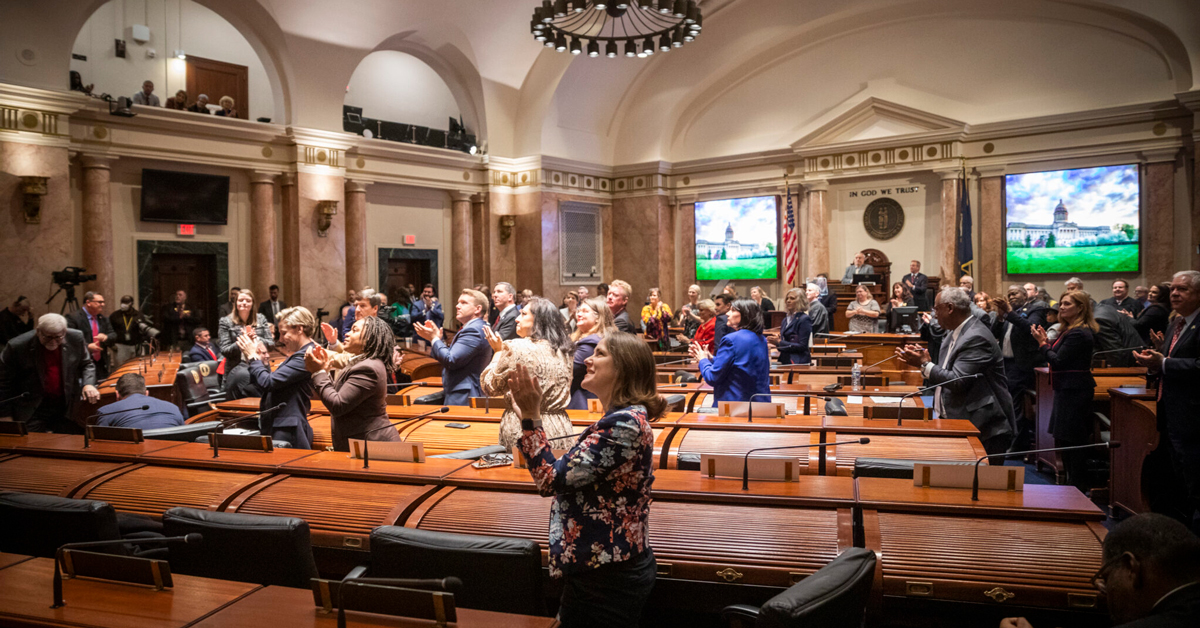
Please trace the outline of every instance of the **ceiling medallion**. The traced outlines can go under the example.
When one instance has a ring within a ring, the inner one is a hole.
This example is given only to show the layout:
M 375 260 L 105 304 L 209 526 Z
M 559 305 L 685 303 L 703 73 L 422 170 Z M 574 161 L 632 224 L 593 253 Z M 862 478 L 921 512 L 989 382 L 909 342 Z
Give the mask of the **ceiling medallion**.
M 543 0 L 540 7 L 535 8 L 531 24 L 531 31 L 537 41 L 559 52 L 569 51 L 573 56 L 585 53 L 590 57 L 606 56 L 612 58 L 622 54 L 627 57 L 645 57 L 653 55 L 657 51 L 666 52 L 692 41 L 699 35 L 702 27 L 702 16 L 696 0 L 634 0 L 611 2 L 575 0 Z

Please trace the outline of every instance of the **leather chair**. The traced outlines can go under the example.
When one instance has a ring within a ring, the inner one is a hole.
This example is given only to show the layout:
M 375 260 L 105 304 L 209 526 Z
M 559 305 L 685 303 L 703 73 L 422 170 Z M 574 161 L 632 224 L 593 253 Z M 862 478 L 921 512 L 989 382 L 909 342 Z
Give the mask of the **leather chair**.
M 456 605 L 466 608 L 531 615 L 545 615 L 546 611 L 542 588 L 543 578 L 540 546 L 532 540 L 436 532 L 396 526 L 381 526 L 372 531 L 370 542 L 371 551 L 369 576 L 388 578 L 440 578 L 452 576 L 460 578 L 463 583 L 462 590 L 455 593 Z
M 913 479 L 914 475 L 914 466 L 919 463 L 942 464 L 950 464 L 967 466 L 974 465 L 974 461 L 932 461 L 860 457 L 855 460 L 853 477 L 857 478 L 861 477 Z
M 433 393 L 416 398 L 413 402 L 416 405 L 442 405 L 444 400 L 445 395 L 444 391 L 439 391 L 434 393 Z
M 207 365 L 215 365 L 213 361 L 193 363 L 180 367 L 176 374 L 175 387 L 184 408 L 185 417 L 189 418 L 210 409 L 209 404 L 225 400 L 224 393 L 215 393 L 210 390 L 207 378 L 215 377 L 215 366 L 209 369 Z
M 191 442 L 195 442 L 199 437 L 204 437 L 206 443 L 208 433 L 213 430 L 215 423 L 211 422 L 200 422 L 171 427 L 151 429 L 142 431 L 145 439 Z
M 219 512 L 177 507 L 166 511 L 163 516 L 164 533 L 169 536 L 179 536 L 195 532 L 204 535 L 200 544 L 178 544 L 170 546 L 170 563 L 174 572 L 190 575 L 267 585 L 309 588 L 311 578 L 317 577 L 318 573 L 312 553 L 309 526 L 300 518 L 265 516 Z
M 863 624 L 874 578 L 876 556 L 873 551 L 860 548 L 851 548 L 814 573 L 757 608 L 746 605 L 731 605 L 721 611 L 728 625 L 736 627 L 753 626 L 764 628 L 776 628 L 806 626 L 819 626 L 823 628 L 860 628 Z
M 0 551 L 42 557 L 54 557 L 58 547 L 68 543 L 113 540 L 121 539 L 116 512 L 110 504 L 101 501 L 65 498 L 47 495 L 10 492 L 0 494 Z M 128 554 L 123 546 L 94 550 L 109 553 Z

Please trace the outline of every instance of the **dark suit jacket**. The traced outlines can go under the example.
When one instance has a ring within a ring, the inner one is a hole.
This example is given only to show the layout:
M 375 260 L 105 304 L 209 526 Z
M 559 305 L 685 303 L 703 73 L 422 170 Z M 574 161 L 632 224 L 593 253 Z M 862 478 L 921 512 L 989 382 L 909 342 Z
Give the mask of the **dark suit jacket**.
M 443 367 L 443 375 L 444 405 L 469 405 L 469 398 L 483 395 L 480 380 L 480 375 L 490 362 L 493 352 L 483 332 L 484 323 L 482 319 L 472 319 L 455 334 L 452 345 L 448 346 L 440 339 L 435 340 L 431 349 L 431 354 Z
M 1169 320 L 1169 311 L 1168 307 L 1158 303 L 1152 303 L 1138 314 L 1133 321 L 1133 327 L 1139 334 L 1145 344 L 1149 345 L 1150 341 L 1150 331 L 1156 331 L 1160 333 L 1165 333 Z
M 208 350 L 195 343 L 189 350 L 187 354 L 187 362 L 201 362 L 215 360 L 219 360 L 221 356 L 219 349 L 215 344 L 209 343 Z
M 93 333 L 85 311 L 81 309 L 66 315 L 68 327 L 82 332 L 85 340 L 85 345 L 93 342 Z M 102 348 L 107 348 L 116 344 L 116 335 L 113 327 L 108 317 L 102 313 L 95 316 L 99 332 L 106 335 L 107 339 L 101 344 Z M 106 377 L 109 371 L 109 366 L 107 352 L 102 350 L 100 362 L 96 364 L 97 378 L 102 379 Z
M 163 305 L 161 318 L 163 327 L 162 331 L 166 338 L 163 342 L 170 343 L 183 341 L 191 342 L 193 338 L 192 331 L 199 323 L 199 319 L 189 305 L 185 302 L 183 306 L 189 313 L 186 317 L 176 310 L 176 304 L 172 302 Z
M 442 304 L 440 301 L 433 303 L 432 307 L 427 309 L 423 299 L 417 299 L 409 308 L 410 317 L 413 324 L 422 323 L 426 321 L 431 321 L 438 327 L 443 327 L 444 319 L 444 313 Z
M 1012 402 L 1003 368 L 1001 349 L 990 331 L 978 317 L 970 316 L 962 323 L 963 327 L 950 353 L 946 369 L 939 366 L 941 360 L 934 364 L 927 379 L 929 385 L 937 384 L 966 375 L 978 373 L 983 376 L 972 380 L 961 380 L 943 387 L 941 398 L 948 419 L 969 419 L 981 432 L 980 439 L 985 441 L 996 436 L 1013 433 L 1015 425 Z M 942 340 L 944 349 L 950 345 L 952 331 L 947 330 Z
M 20 402 L 14 402 L 6 407 L 0 407 L 0 416 L 9 415 L 16 421 L 28 421 L 43 400 L 43 389 L 44 363 L 41 344 L 36 335 L 36 331 L 30 331 L 11 340 L 0 355 L 0 401 L 28 392 L 30 396 Z M 62 348 L 62 382 L 64 399 L 67 406 L 67 417 L 71 416 L 73 406 L 80 399 L 83 386 L 96 384 L 96 373 L 82 333 L 78 330 L 68 329 Z
M 628 308 L 614 317 L 614 324 L 620 331 L 633 334 L 638 333 L 638 327 L 633 323 L 628 311 Z
M 777 345 L 780 355 L 779 360 L 781 364 L 810 364 L 810 353 L 809 342 L 813 327 L 811 318 L 805 313 L 801 312 L 785 319 L 780 329 L 780 338 Z
M 336 374 L 336 379 L 332 379 L 327 372 L 314 374 L 312 380 L 317 396 L 331 413 L 333 444 L 335 451 L 349 451 L 348 440 L 352 438 L 379 441 L 400 441 L 397 429 L 387 429 L 390 424 L 387 413 L 387 374 L 383 363 L 376 359 L 356 361 Z
M 1040 301 L 1034 301 L 1017 310 L 1011 310 L 1003 317 L 997 317 L 992 326 L 992 330 L 1003 350 L 1003 340 L 1006 332 L 1011 326 L 1011 334 L 1010 338 L 1013 355 L 1013 365 L 1019 374 L 1005 372 L 1010 380 L 1017 374 L 1022 381 L 1033 382 L 1033 369 L 1044 363 L 1044 358 L 1031 333 L 1032 326 L 1037 325 L 1044 329 L 1048 327 L 1046 315 L 1048 307 Z
M 916 299 L 917 296 L 923 301 L 928 285 L 928 278 L 924 273 L 908 274 L 902 275 L 901 280 L 902 284 L 905 280 L 909 280 L 913 283 L 909 289 Z
M 1133 324 L 1133 320 L 1117 311 L 1114 307 L 1105 303 L 1099 303 L 1094 306 L 1094 316 L 1100 330 L 1096 336 L 1096 351 L 1109 351 L 1115 349 L 1134 349 L 1142 346 L 1142 340 Z M 1104 359 L 1109 366 L 1135 366 L 1131 351 L 1115 351 L 1104 354 Z
M 281 410 L 260 418 L 261 434 L 270 436 L 275 427 L 295 427 L 297 441 L 292 443 L 293 447 L 304 449 L 311 448 L 313 432 L 307 418 L 310 411 L 313 385 L 310 374 L 304 367 L 304 354 L 315 345 L 311 342 L 286 358 L 272 373 L 259 359 L 250 360 L 249 370 L 252 380 L 265 392 L 260 402 L 260 411 L 273 407 L 281 403 L 286 406 Z
M 1118 302 L 1115 297 L 1110 297 L 1101 301 L 1102 304 L 1109 305 L 1119 310 L 1123 310 L 1130 313 L 1136 317 L 1143 309 L 1143 305 L 1131 296 L 1129 296 Z
M 826 294 L 818 296 L 818 299 L 826 309 L 826 310 L 830 317 L 836 314 L 838 305 L 838 296 L 830 289 Z
M 250 397 L 259 398 L 263 396 L 263 392 L 251 378 L 247 364 L 244 361 L 231 369 L 227 369 L 224 382 L 225 386 L 225 400 L 232 400 Z
M 1130 622 L 1119 625 L 1115 628 L 1193 628 L 1200 623 L 1200 582 L 1195 582 L 1188 586 L 1181 588 L 1165 597 L 1156 604 L 1149 615 Z
M 587 399 L 596 397 L 595 395 L 581 388 L 581 384 L 586 374 L 586 359 L 592 356 L 600 339 L 597 333 L 580 338 L 575 344 L 574 351 L 571 389 L 571 396 L 567 409 L 587 409 Z
M 726 335 L 718 345 L 717 352 L 711 360 L 706 359 L 699 361 L 699 369 L 703 380 L 713 388 L 714 406 L 720 401 L 750 401 L 753 394 L 770 394 L 769 381 L 770 361 L 768 345 L 763 337 L 749 330 L 739 330 Z
M 1090 440 L 1092 423 L 1091 405 L 1078 403 L 1085 397 L 1090 400 L 1094 393 L 1096 383 L 1090 369 L 1095 346 L 1095 339 L 1091 330 L 1085 327 L 1077 327 L 1060 334 L 1054 343 L 1047 344 L 1041 351 L 1046 358 L 1050 369 L 1050 381 L 1055 394 L 1049 431 L 1057 440 L 1072 444 L 1085 444 Z
M 142 394 L 134 394 L 109 404 L 98 410 L 103 414 L 96 423 L 100 426 L 139 428 L 145 430 L 172 427 L 183 425 L 185 421 L 178 407 L 174 404 Z M 139 410 L 144 405 L 149 405 L 149 410 Z
M 715 317 L 714 330 L 714 336 L 713 343 L 714 347 L 719 347 L 725 335 L 732 333 L 733 330 L 728 326 L 728 314 L 722 314 Z
M 1200 439 L 1200 315 L 1182 332 L 1173 349 L 1169 351 L 1173 326 L 1169 326 L 1164 342 L 1163 352 L 1165 357 L 1160 381 L 1161 395 L 1157 408 L 1159 430 L 1166 430 L 1193 440 Z
M 498 336 L 503 340 L 511 340 L 517 338 L 516 329 L 516 320 L 519 314 L 519 310 L 514 306 L 498 316 L 495 325 L 493 325 L 493 329 Z
M 257 311 L 266 319 L 268 323 L 274 324 L 276 323 L 270 300 L 266 300 L 259 304 Z M 281 300 L 278 301 L 279 311 L 281 312 L 289 306 Z

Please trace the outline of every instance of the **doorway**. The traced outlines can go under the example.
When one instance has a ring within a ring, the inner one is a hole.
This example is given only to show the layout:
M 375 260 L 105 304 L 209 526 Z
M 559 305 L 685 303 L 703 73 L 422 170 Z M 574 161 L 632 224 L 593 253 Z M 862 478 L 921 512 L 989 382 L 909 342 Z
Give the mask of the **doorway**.
M 387 298 L 389 303 L 395 302 L 399 294 L 399 288 L 412 284 L 418 294 L 425 283 L 432 283 L 432 272 L 430 260 L 424 259 L 388 259 L 387 264 L 387 271 L 386 280 L 382 289 Z M 410 294 L 410 298 L 416 296 Z
M 213 254 L 167 253 L 153 253 L 150 257 L 149 269 L 151 289 L 149 299 L 143 306 L 146 313 L 151 315 L 160 329 L 164 328 L 163 309 L 166 304 L 173 303 L 175 291 L 184 290 L 187 294 L 187 303 L 202 325 L 208 328 L 215 335 L 218 321 L 217 256 Z
M 237 118 L 248 119 L 249 104 L 248 77 L 248 67 L 244 66 L 187 55 L 186 88 L 189 100 L 193 100 L 201 93 L 208 95 L 210 103 L 216 105 L 223 96 L 229 96 L 233 98 Z

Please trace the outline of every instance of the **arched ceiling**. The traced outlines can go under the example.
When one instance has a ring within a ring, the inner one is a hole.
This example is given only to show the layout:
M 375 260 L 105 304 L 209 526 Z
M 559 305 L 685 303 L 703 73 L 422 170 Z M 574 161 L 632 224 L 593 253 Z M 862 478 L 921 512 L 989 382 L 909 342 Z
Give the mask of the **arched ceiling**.
M 543 48 L 529 36 L 529 19 L 537 0 L 342 0 L 196 0 L 238 27 L 262 58 L 290 124 L 339 131 L 344 88 L 359 61 L 373 50 L 394 49 L 419 56 L 442 74 L 466 113 L 472 111 L 493 155 L 511 157 L 545 154 L 612 165 L 662 159 L 674 161 L 785 147 L 806 134 L 821 116 L 872 96 L 972 124 L 1170 98 L 1176 93 L 1200 88 L 1200 8 L 1194 0 L 722 0 L 701 0 L 705 11 L 704 33 L 695 43 L 646 59 L 575 58 Z M 0 81 L 65 90 L 71 45 L 80 27 L 103 0 L 0 0 Z M 27 47 L 37 52 L 36 64 L 18 63 L 18 54 Z

